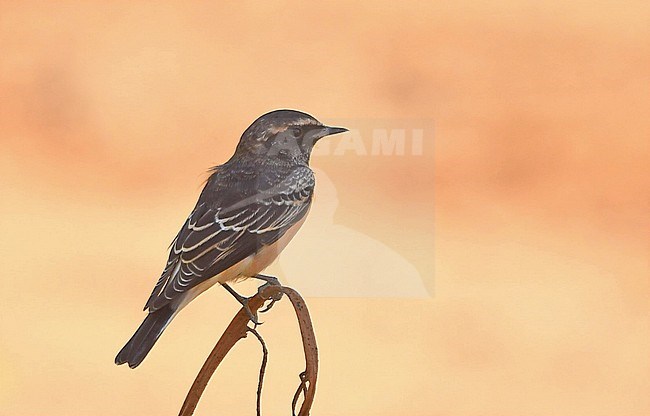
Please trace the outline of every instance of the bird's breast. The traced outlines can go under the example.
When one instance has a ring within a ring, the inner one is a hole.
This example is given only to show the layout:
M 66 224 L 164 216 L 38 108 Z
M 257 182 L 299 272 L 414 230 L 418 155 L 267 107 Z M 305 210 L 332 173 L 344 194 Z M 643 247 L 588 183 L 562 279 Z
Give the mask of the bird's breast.
M 267 246 L 263 246 L 258 252 L 248 257 L 245 261 L 248 260 L 246 267 L 242 270 L 241 277 L 250 277 L 260 273 L 263 270 L 271 264 L 288 244 L 303 224 L 307 217 L 308 211 L 307 211 L 301 220 L 292 226 L 275 242 Z

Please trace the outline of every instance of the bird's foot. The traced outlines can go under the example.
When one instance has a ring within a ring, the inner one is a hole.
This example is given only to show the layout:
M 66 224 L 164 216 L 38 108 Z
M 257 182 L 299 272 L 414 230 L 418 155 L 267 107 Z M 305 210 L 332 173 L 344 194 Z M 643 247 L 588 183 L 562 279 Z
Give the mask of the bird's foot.
M 249 320 L 253 323 L 254 327 L 255 328 L 263 323 L 258 320 L 257 313 L 253 314 L 248 305 L 248 298 L 244 298 L 244 300 L 242 304 L 243 308 L 247 314 L 249 318 Z
M 272 276 L 260 275 L 256 275 L 255 277 L 267 282 L 258 288 L 258 293 L 267 292 L 266 297 L 270 302 L 264 309 L 260 310 L 260 313 L 264 313 L 268 312 L 277 301 L 281 299 L 283 294 L 282 290 L 282 286 L 279 282 L 278 279 Z
M 222 286 L 240 303 L 247 314 L 250 320 L 254 324 L 255 328 L 263 323 L 258 320 L 257 314 L 252 313 L 248 305 L 248 298 L 242 296 L 233 289 L 227 284 L 223 282 Z
M 258 274 L 253 276 L 253 277 L 266 282 L 267 284 L 275 286 L 281 286 L 280 282 L 279 281 L 276 277 L 267 275 L 259 274 Z

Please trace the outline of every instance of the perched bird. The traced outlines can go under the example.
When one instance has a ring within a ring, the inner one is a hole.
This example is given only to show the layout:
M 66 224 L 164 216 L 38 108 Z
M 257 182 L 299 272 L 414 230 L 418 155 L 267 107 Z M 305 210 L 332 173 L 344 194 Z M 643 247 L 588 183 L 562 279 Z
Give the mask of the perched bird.
M 213 168 L 195 207 L 171 244 L 167 263 L 144 308 L 149 313 L 136 332 L 116 356 L 115 361 L 118 365 L 126 363 L 133 369 L 141 363 L 169 323 L 181 309 L 205 290 L 217 283 L 221 284 L 246 307 L 246 300 L 231 289 L 228 283 L 252 277 L 269 281 L 275 278 L 258 274 L 271 264 L 295 234 L 305 220 L 311 204 L 315 181 L 314 175 L 309 166 L 310 155 L 315 143 L 323 137 L 347 131 L 345 128 L 325 126 L 309 114 L 291 110 L 276 110 L 261 116 L 245 130 L 232 157 L 224 164 Z M 247 308 L 252 320 L 257 321 Z

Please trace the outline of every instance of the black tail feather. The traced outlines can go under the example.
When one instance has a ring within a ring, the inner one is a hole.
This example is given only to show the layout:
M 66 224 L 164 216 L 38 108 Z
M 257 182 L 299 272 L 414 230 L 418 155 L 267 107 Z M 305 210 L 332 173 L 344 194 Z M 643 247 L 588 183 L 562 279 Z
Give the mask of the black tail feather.
M 173 317 L 175 311 L 168 305 L 159 310 L 149 313 L 135 333 L 117 355 L 114 362 L 119 365 L 127 363 L 131 369 L 137 367 L 144 359 Z

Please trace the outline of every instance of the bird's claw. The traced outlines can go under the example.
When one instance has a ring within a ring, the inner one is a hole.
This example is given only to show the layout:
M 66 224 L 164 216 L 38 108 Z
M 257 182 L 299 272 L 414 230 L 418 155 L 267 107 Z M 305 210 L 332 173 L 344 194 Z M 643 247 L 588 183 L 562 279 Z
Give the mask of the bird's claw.
M 271 302 L 263 309 L 258 312 L 262 313 L 265 313 L 269 311 L 278 299 L 274 298 L 271 298 Z
M 257 317 L 257 314 L 253 314 L 248 305 L 248 299 L 245 299 L 242 303 L 243 308 L 248 316 L 250 321 L 254 324 L 255 328 L 256 327 L 260 325 L 264 322 L 260 322 Z
M 271 279 L 258 288 L 258 293 L 263 295 L 266 300 L 270 300 L 270 302 L 265 308 L 260 310 L 259 312 L 262 313 L 268 312 L 277 301 L 281 299 L 283 294 L 282 290 L 282 286 L 280 285 L 278 280 L 272 277 L 268 276 Z

